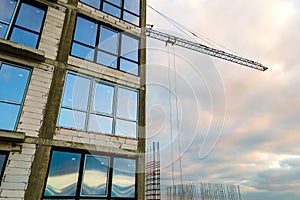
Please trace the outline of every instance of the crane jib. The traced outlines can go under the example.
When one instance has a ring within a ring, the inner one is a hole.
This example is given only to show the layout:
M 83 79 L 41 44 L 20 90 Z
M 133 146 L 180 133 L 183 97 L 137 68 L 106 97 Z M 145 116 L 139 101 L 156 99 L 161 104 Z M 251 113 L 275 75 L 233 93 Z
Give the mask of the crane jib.
M 221 50 L 215 49 L 199 43 L 194 42 L 184 39 L 171 35 L 149 28 L 147 28 L 146 31 L 146 35 L 151 38 L 166 42 L 166 44 L 171 43 L 169 44 L 175 45 L 195 51 L 206 54 L 210 56 L 216 57 L 224 60 L 238 64 L 255 69 L 262 71 L 269 69 L 260 63 L 232 54 L 225 52 Z

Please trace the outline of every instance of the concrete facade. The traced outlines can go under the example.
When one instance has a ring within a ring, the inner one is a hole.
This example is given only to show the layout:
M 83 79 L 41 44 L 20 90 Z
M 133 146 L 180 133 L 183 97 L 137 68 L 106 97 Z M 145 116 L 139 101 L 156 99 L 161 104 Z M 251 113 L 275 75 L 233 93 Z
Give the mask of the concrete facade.
M 145 71 L 146 55 L 145 44 L 146 8 L 146 0 L 141 0 L 141 10 L 140 15 L 141 27 L 128 23 L 75 0 L 36 0 L 34 1 L 47 7 L 46 15 L 37 49 L 29 47 L 0 38 L 0 61 L 23 67 L 30 68 L 32 71 L 16 130 L 12 131 L 0 130 L 0 151 L 9 152 L 0 187 L 0 199 L 23 199 L 30 200 L 41 199 L 45 188 L 51 155 L 52 148 L 64 148 L 70 151 L 83 151 L 110 153 L 117 155 L 137 158 L 136 189 L 136 199 L 144 199 L 145 139 Z M 59 114 L 67 71 L 71 71 L 132 88 L 139 90 L 138 138 L 130 138 L 58 127 L 57 120 Z M 74 30 L 76 18 L 78 14 L 85 16 L 112 26 L 119 30 L 125 31 L 140 38 L 139 60 L 140 70 L 139 76 L 134 75 L 81 59 L 70 55 L 70 51 Z

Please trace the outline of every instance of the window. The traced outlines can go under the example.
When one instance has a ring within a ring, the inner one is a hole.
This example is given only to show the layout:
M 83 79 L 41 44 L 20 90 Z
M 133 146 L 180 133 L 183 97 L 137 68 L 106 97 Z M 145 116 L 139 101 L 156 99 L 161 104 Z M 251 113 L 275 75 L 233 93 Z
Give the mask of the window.
M 109 27 L 89 20 L 85 18 L 78 16 L 76 21 L 76 25 L 74 34 L 72 47 L 71 51 L 71 55 L 87 60 L 104 65 L 108 67 L 120 70 L 129 73 L 139 76 L 139 59 L 138 57 L 139 41 L 136 37 L 120 32 Z
M 84 3 L 92 7 L 118 18 L 128 22 L 137 26 L 140 26 L 140 0 L 80 0 L 80 2 Z
M 80 75 L 68 71 L 66 78 L 65 86 L 61 106 L 60 115 L 58 121 L 58 126 L 73 129 L 99 133 L 108 134 L 126 137 L 137 138 L 138 111 L 138 91 L 133 89 L 96 79 Z
M 0 186 L 1 184 L 2 179 L 4 172 L 5 168 L 9 153 L 9 152 L 0 151 Z
M 4 63 L 0 64 L 0 129 L 7 130 L 15 130 L 18 122 L 20 113 L 24 100 L 25 94 L 27 90 L 28 85 L 31 73 L 31 70 Z
M 52 153 L 47 180 L 43 196 L 43 199 L 56 199 L 60 198 L 65 199 L 118 199 L 122 198 L 131 199 L 135 199 L 136 195 L 136 159 L 119 157 L 105 154 L 97 154 L 93 155 L 85 153 L 77 152 L 58 151 L 54 150 Z
M 19 0 L 0 0 L 0 38 L 7 39 L 30 47 L 37 48 L 40 37 L 40 35 L 44 20 L 45 16 L 45 9 Z

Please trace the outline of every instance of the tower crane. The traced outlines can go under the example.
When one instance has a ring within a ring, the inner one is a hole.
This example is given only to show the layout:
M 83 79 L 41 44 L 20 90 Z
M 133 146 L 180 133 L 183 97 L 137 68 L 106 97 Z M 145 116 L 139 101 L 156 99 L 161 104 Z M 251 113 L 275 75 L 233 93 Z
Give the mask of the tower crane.
M 165 33 L 155 30 L 154 31 L 151 26 L 151 28 L 146 28 L 146 36 L 155 39 L 166 42 L 166 44 L 168 43 L 192 50 L 202 53 L 225 60 L 258 70 L 263 71 L 269 69 L 265 66 L 257 62 L 229 53 L 213 48 L 207 46 L 199 43 L 194 42 L 184 39 Z

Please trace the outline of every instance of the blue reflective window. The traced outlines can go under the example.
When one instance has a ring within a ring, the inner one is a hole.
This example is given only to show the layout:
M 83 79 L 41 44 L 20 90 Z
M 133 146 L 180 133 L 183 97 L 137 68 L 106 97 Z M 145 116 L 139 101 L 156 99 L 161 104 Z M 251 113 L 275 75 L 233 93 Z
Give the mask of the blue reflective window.
M 31 70 L 3 63 L 0 66 L 0 129 L 9 130 L 15 130 L 18 122 L 19 116 L 27 89 L 30 76 Z
M 77 187 L 79 172 L 81 154 L 65 152 L 53 151 L 47 180 L 46 187 L 44 192 L 44 196 L 75 196 Z
M 138 57 L 139 41 L 138 39 L 131 37 L 125 34 L 122 34 L 122 38 L 121 55 L 124 57 L 137 62 L 138 61 Z
M 95 91 L 94 94 L 93 107 L 93 111 L 103 113 L 112 114 L 113 108 L 114 89 L 114 87 L 113 86 L 100 83 L 96 83 Z
M 16 7 L 17 1 L 13 0 L 1 0 L 0 7 L 0 21 L 7 22 L 8 24 L 11 20 L 13 15 L 13 13 Z
M 109 170 L 110 166 L 109 159 L 108 157 L 104 157 L 88 155 L 85 158 L 85 163 L 83 175 L 83 179 L 81 187 L 81 195 L 90 196 L 107 196 L 108 178 Z
M 136 161 L 131 159 L 119 158 L 115 158 L 114 161 L 113 169 L 112 190 L 112 197 L 121 197 L 134 198 L 135 196 L 135 192 L 136 172 Z
M 96 37 L 98 28 L 98 24 L 95 23 L 85 19 L 81 17 L 77 17 L 76 26 L 74 36 L 74 40 L 81 43 L 88 45 L 88 46 L 95 47 L 96 43 Z
M 74 74 L 68 73 L 66 79 L 64 90 L 63 100 L 62 101 L 62 106 L 80 110 L 85 111 L 87 110 L 89 94 L 90 87 L 91 81 L 90 79 L 80 76 Z
M 100 1 L 98 0 L 78 0 L 81 2 L 99 10 L 107 13 L 113 16 L 128 22 L 137 26 L 140 26 L 140 0 L 104 0 Z
M 137 91 L 130 90 L 123 88 L 119 88 L 118 91 L 117 116 L 120 118 L 131 120 L 137 120 L 137 109 L 138 99 L 138 95 Z
M 80 58 L 87 60 L 93 61 L 94 59 L 94 49 L 80 44 L 77 44 L 75 41 L 72 46 L 71 53 L 71 55 L 74 55 Z
M 45 9 L 28 3 L 26 3 L 20 0 L 0 0 L 0 37 L 28 46 L 35 48 L 37 47 L 41 32 L 45 16 Z
M 15 42 L 28 46 L 35 48 L 37 44 L 39 36 L 37 34 L 15 27 L 12 32 L 10 39 L 11 41 Z
M 133 138 L 137 138 L 138 108 L 138 91 L 111 83 L 92 78 L 85 77 L 69 72 L 68 71 L 66 78 L 65 86 L 57 126 L 98 133 L 115 135 Z
M 8 152 L 0 151 L 0 184 L 1 186 L 1 181 L 4 173 L 7 160 L 9 152 L 8 154 Z
M 31 30 L 31 31 L 40 32 L 42 26 L 45 13 L 45 11 L 41 9 L 34 6 L 28 4 L 22 3 L 17 18 L 15 25 Z
M 92 7 L 97 8 L 95 9 L 100 9 L 101 1 L 102 0 L 80 0 L 81 2 L 91 6 Z
M 118 58 L 118 57 L 114 55 L 100 51 L 98 51 L 97 59 L 97 63 L 104 65 L 111 68 L 117 69 L 118 67 L 118 62 L 117 64 Z
M 119 199 L 119 198 L 131 200 L 136 199 L 136 159 L 119 157 L 116 155 L 100 155 L 92 155 L 85 152 L 75 152 L 77 153 L 53 150 L 51 160 L 49 166 L 49 170 L 44 192 L 43 197 L 44 200 L 49 199 Z M 1 165 L 1 151 L 0 153 L 0 167 Z
M 124 0 L 124 9 L 125 9 L 137 15 L 139 15 L 140 11 L 140 0 Z
M 128 60 L 122 59 L 120 59 L 120 70 L 125 71 L 132 74 L 137 75 L 139 74 L 139 65 L 136 63 Z
M 103 50 L 107 51 L 111 53 L 117 54 L 118 48 L 118 43 L 119 38 L 118 36 L 118 32 L 107 28 L 102 26 L 101 30 L 100 41 L 99 48 Z
M 109 14 L 118 18 L 120 18 L 121 14 L 121 9 L 119 9 L 119 8 L 107 3 L 104 3 L 103 6 L 103 11 Z
M 139 64 L 138 53 L 140 40 L 130 35 L 121 33 L 120 31 L 114 30 L 105 26 L 79 16 L 77 18 L 73 42 L 70 54 L 77 57 L 97 63 L 102 65 L 129 73 L 138 76 L 139 74 L 139 70 L 138 68 Z

